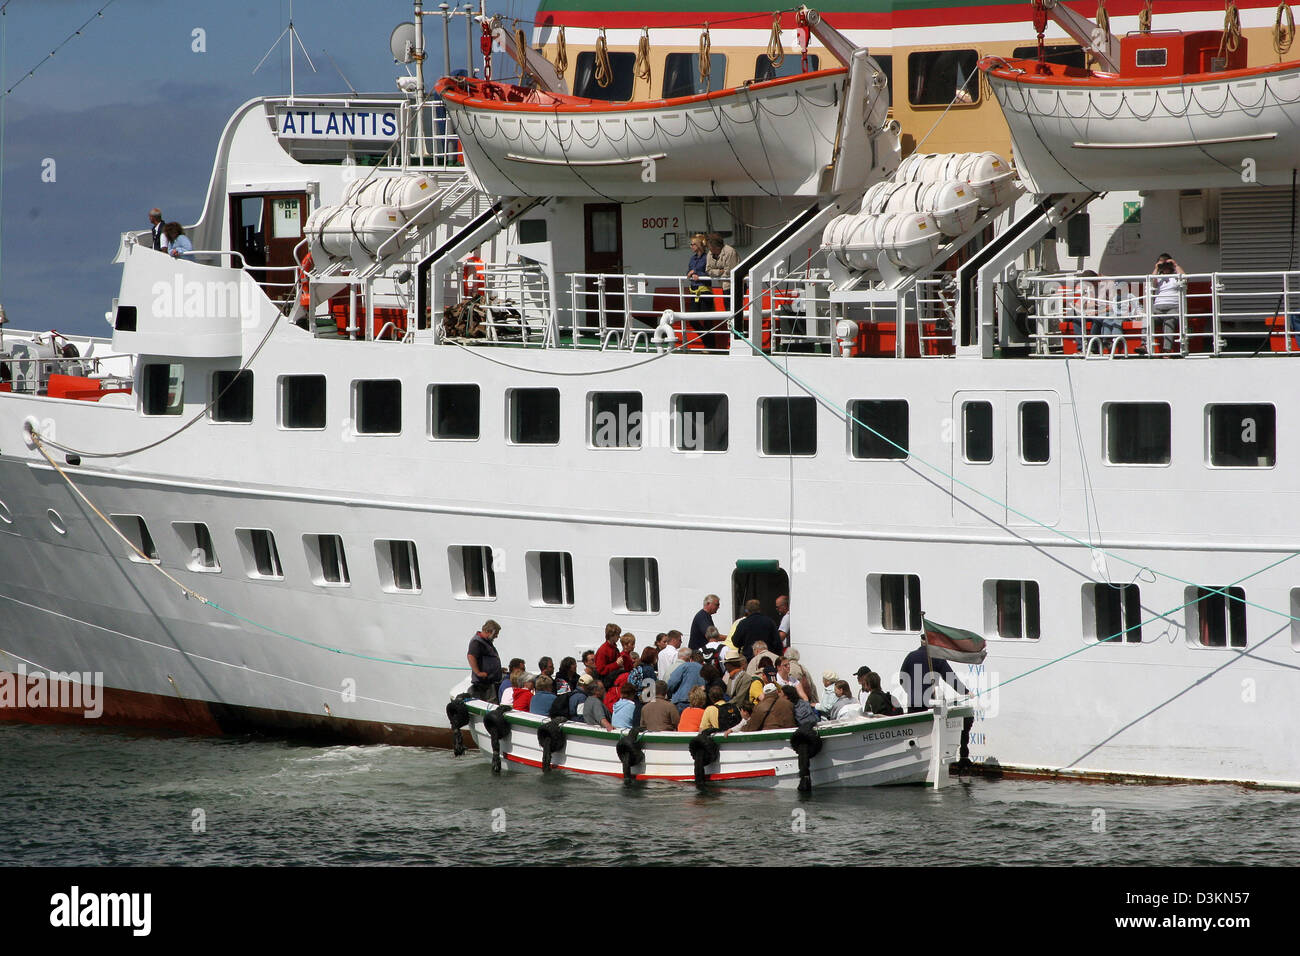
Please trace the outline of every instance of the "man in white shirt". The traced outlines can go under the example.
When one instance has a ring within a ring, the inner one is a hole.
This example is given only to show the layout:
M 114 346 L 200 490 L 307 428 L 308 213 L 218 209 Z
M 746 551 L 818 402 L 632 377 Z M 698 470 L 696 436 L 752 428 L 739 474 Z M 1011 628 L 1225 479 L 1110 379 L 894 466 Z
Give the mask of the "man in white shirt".
M 665 635 L 665 643 L 659 651 L 656 670 L 658 679 L 666 681 L 679 663 L 678 653 L 682 640 L 682 635 L 680 631 L 672 630 Z
M 791 634 L 788 596 L 782 595 L 776 599 L 775 605 L 777 612 L 781 617 L 778 631 L 782 644 L 781 650 L 788 649 L 791 645 Z

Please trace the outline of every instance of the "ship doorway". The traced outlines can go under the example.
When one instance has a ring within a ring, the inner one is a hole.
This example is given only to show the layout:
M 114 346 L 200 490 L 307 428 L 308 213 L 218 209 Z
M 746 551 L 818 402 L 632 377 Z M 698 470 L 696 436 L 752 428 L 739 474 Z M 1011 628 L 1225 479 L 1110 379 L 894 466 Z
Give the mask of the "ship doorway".
M 775 602 L 778 597 L 789 594 L 789 580 L 787 572 L 779 567 L 779 562 L 775 560 L 739 560 L 733 573 L 733 621 L 743 616 L 743 610 L 746 602 L 751 599 L 760 600 L 762 611 L 779 624 L 781 618 L 776 612 Z
M 621 207 L 615 203 L 592 203 L 584 205 L 584 271 L 594 275 L 620 275 L 624 272 L 621 223 Z M 604 329 L 600 321 L 601 296 L 598 279 L 586 279 L 584 302 L 580 303 L 581 314 L 575 317 L 575 324 L 589 330 L 589 334 L 597 335 Z M 608 325 L 610 316 L 614 316 L 618 325 L 622 327 L 623 297 L 622 280 L 607 280 L 604 286 L 603 303 Z
M 954 519 L 960 525 L 1006 525 L 1015 526 L 1056 525 L 1060 514 L 1061 430 L 1059 395 L 1052 391 L 967 391 L 955 393 L 953 400 L 951 434 L 953 486 L 952 501 Z
M 270 297 L 278 300 L 290 297 L 293 293 L 296 281 L 294 249 L 302 241 L 307 211 L 307 197 L 305 192 L 291 193 L 242 194 L 230 196 L 231 248 L 241 254 L 244 262 L 254 280 L 264 287 Z

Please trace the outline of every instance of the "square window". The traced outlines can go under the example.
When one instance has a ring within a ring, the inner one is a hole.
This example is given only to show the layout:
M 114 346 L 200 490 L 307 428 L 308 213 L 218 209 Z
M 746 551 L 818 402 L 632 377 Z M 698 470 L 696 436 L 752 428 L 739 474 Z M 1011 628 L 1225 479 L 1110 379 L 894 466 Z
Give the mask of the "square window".
M 480 390 L 477 384 L 431 385 L 429 389 L 430 413 L 430 436 L 435 439 L 448 440 L 477 440 L 480 436 Z
M 110 515 L 111 521 L 136 550 L 128 549 L 128 557 L 137 563 L 158 562 L 158 554 L 153 540 L 144 519 L 137 515 Z M 143 552 L 144 558 L 136 551 Z
M 774 66 L 769 57 L 765 54 L 759 54 L 755 61 L 754 76 L 754 82 L 763 82 L 774 79 L 797 76 L 803 73 L 801 58 L 796 54 L 787 54 L 779 66 Z M 808 57 L 808 72 L 817 72 L 820 68 L 820 60 L 818 55 L 810 53 Z M 879 61 L 883 58 L 873 54 L 873 58 Z
M 375 544 L 376 559 L 382 588 L 387 592 L 421 592 L 421 582 L 416 543 L 408 540 L 377 540 Z
M 1215 648 L 1243 648 L 1247 647 L 1245 592 L 1241 587 L 1216 587 L 1211 588 L 1191 587 L 1184 589 L 1188 612 L 1188 640 L 1191 645 Z
M 919 576 L 912 574 L 871 574 L 867 578 L 868 592 L 869 625 L 873 630 L 922 632 L 922 614 Z
M 144 366 L 140 374 L 138 383 L 142 414 L 151 416 L 172 415 L 181 415 L 184 409 L 183 397 L 184 389 L 184 366 L 179 364 L 152 363 Z
M 1037 582 L 1016 580 L 991 580 L 984 583 L 985 603 L 985 630 L 988 635 L 1006 639 L 1038 640 L 1040 636 L 1039 588 Z
M 250 578 L 283 579 L 283 571 L 275 540 L 272 532 L 264 529 L 236 529 L 236 537 L 247 574 Z
M 526 558 L 530 602 L 535 606 L 572 606 L 574 602 L 572 555 L 567 552 L 528 552 Z
M 1275 407 L 1271 404 L 1207 405 L 1207 439 L 1210 464 L 1219 467 L 1274 467 L 1276 451 Z
M 811 456 L 816 454 L 816 401 L 811 396 L 762 398 L 759 403 L 761 450 L 764 455 L 781 456 Z
M 558 444 L 560 437 L 560 395 L 558 389 L 550 388 L 509 389 L 508 398 L 510 442 L 517 444 Z
M 357 434 L 382 435 L 396 435 L 401 433 L 401 382 L 397 380 L 367 380 L 354 382 L 355 429 Z
M 1022 462 L 1033 464 L 1046 463 L 1050 461 L 1050 405 L 1043 401 L 1022 402 L 1019 407 L 1020 429 L 1020 452 Z
M 909 53 L 908 61 L 909 102 L 914 106 L 973 105 L 980 99 L 980 84 L 977 64 L 979 57 L 974 49 L 917 52 Z
M 1084 633 L 1089 638 L 1099 643 L 1120 644 L 1141 644 L 1141 639 L 1142 615 L 1140 589 L 1136 584 L 1115 585 L 1104 583 L 1091 583 L 1083 586 Z
M 728 398 L 725 394 L 680 394 L 672 397 L 673 411 L 674 446 L 678 451 L 699 452 L 727 452 L 729 421 Z
M 1106 433 L 1107 461 L 1113 464 L 1133 464 L 1168 465 L 1171 459 L 1171 407 L 1165 403 L 1109 403 L 1104 406 Z
M 963 403 L 963 445 L 965 461 L 969 463 L 987 463 L 993 461 L 993 414 L 992 403 L 985 401 L 971 401 Z
M 639 448 L 642 444 L 643 400 L 641 392 L 596 392 L 589 395 L 590 422 L 589 437 L 591 448 Z
M 595 77 L 596 63 L 594 51 L 585 51 L 578 54 L 574 72 L 573 95 L 586 98 L 615 102 L 625 102 L 633 98 L 635 54 L 630 52 L 608 52 L 608 58 L 611 80 L 607 86 L 601 86 Z
M 314 583 L 320 586 L 348 586 L 350 581 L 344 546 L 340 536 L 331 534 L 305 535 L 303 539 L 306 549 L 309 569 Z
M 907 400 L 854 400 L 849 402 L 850 453 L 852 458 L 876 460 L 905 460 L 908 456 L 909 440 L 909 406 Z
M 613 558 L 610 563 L 614 610 L 619 613 L 660 613 L 659 581 L 657 560 L 653 558 Z
M 287 375 L 281 377 L 281 427 L 287 429 L 300 429 L 317 430 L 324 429 L 326 424 L 326 377 L 322 375 Z
M 204 523 L 175 522 L 173 526 L 177 533 L 187 555 L 186 566 L 189 570 L 197 572 L 221 572 L 220 564 L 217 558 L 209 529 Z
M 448 550 L 448 555 L 453 595 L 458 599 L 476 599 L 493 600 L 497 597 L 495 575 L 495 554 L 490 546 L 451 546 Z
M 726 54 L 710 53 L 710 76 L 707 82 L 700 77 L 700 57 L 698 53 L 667 53 L 665 60 L 662 94 L 663 99 L 701 94 L 714 90 L 726 89 L 725 80 Z M 799 59 L 794 58 L 797 65 Z
M 251 423 L 253 419 L 253 372 L 246 370 L 226 370 L 215 372 L 213 376 L 213 405 L 211 411 L 212 420 L 218 422 Z

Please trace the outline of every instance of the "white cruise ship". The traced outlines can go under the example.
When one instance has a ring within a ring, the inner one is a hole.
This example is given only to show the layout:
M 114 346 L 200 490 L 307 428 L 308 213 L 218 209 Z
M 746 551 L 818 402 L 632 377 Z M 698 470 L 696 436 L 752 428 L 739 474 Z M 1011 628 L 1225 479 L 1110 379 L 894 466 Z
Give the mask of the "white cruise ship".
M 1045 47 L 1031 25 L 981 18 L 969 44 L 914 45 L 927 26 L 890 27 L 790 11 L 777 18 L 785 58 L 767 56 L 771 11 L 715 26 L 720 54 L 701 56 L 699 13 L 668 5 L 646 19 L 668 49 L 638 60 L 634 12 L 604 42 L 575 4 L 539 11 L 521 87 L 473 76 L 426 84 L 422 58 L 429 18 L 416 4 L 418 28 L 396 35 L 416 74 L 395 95 L 263 97 L 240 106 L 222 134 L 202 214 L 183 257 L 155 249 L 149 231 L 123 234 L 121 286 L 100 339 L 0 328 L 0 687 L 0 717 L 38 722 L 84 719 L 83 711 L 29 696 L 42 674 L 102 674 L 104 723 L 211 733 L 269 732 L 340 741 L 447 744 L 447 694 L 466 674 L 466 643 L 487 617 L 502 623 L 502 658 L 581 655 L 613 620 L 644 643 L 671 627 L 686 631 L 707 592 L 723 595 L 716 623 L 725 630 L 747 599 L 791 595 L 794 644 L 809 670 L 896 672 L 929 618 L 984 635 L 988 661 L 955 669 L 979 696 L 971 759 L 1008 772 L 1300 785 L 1300 746 L 1291 732 L 1300 659 L 1300 520 L 1289 505 L 1300 464 L 1300 430 L 1288 429 L 1300 314 L 1293 166 L 1300 147 L 1296 64 L 1273 66 L 1261 10 L 1247 6 L 1240 42 L 1228 43 L 1210 6 L 1178 20 L 1186 32 L 1112 33 L 1055 5 Z M 718 232 L 738 256 L 724 276 L 687 278 L 694 234 Z M 517 50 L 509 25 L 485 23 L 499 45 Z

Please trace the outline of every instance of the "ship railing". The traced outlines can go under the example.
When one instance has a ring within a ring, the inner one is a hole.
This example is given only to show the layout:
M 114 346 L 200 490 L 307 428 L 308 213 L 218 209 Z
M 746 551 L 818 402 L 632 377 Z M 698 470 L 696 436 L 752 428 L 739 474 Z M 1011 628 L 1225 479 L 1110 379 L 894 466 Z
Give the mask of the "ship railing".
M 1003 287 L 1002 294 L 1016 296 L 1025 308 L 1025 332 L 1032 355 L 1050 357 L 1116 358 L 1135 355 L 1162 357 L 1300 352 L 1300 271 L 1190 273 L 1178 276 L 1174 289 L 1161 290 L 1152 274 L 1110 275 L 1055 274 L 1020 278 L 1016 288 Z
M 108 385 L 116 384 L 129 390 L 132 378 L 131 356 L 119 355 L 105 357 L 85 356 L 68 357 L 36 355 L 17 357 L 0 353 L 0 362 L 6 367 L 0 377 L 0 391 L 34 395 L 46 395 L 51 375 L 57 375 L 98 380 Z
M 474 298 L 474 323 L 478 329 L 473 338 L 488 343 L 521 346 L 549 346 L 555 343 L 555 330 L 551 318 L 553 311 L 553 294 L 543 269 L 533 262 L 490 262 L 484 264 L 482 275 L 482 295 Z M 444 327 L 443 337 L 455 337 Z
M 751 277 L 747 280 L 746 295 L 742 303 L 747 318 L 754 287 L 758 284 L 761 309 L 761 330 L 763 351 L 778 353 L 832 354 L 835 349 L 834 325 L 830 295 L 832 282 L 824 270 L 813 269 L 791 274 L 767 275 L 757 282 Z
M 440 99 L 435 98 L 424 105 L 422 109 L 409 102 L 401 104 L 400 125 L 404 132 L 401 160 L 403 167 L 465 169 L 465 162 L 459 138 L 451 129 Z
M 568 348 L 651 350 L 656 348 L 655 330 L 665 324 L 672 330 L 671 339 L 685 352 L 728 352 L 731 345 L 729 295 L 721 286 L 711 286 L 705 291 L 695 291 L 692 280 L 680 275 L 571 273 L 568 277 L 568 308 L 557 321 L 557 344 Z M 660 332 L 658 343 L 665 344 L 669 338 Z

